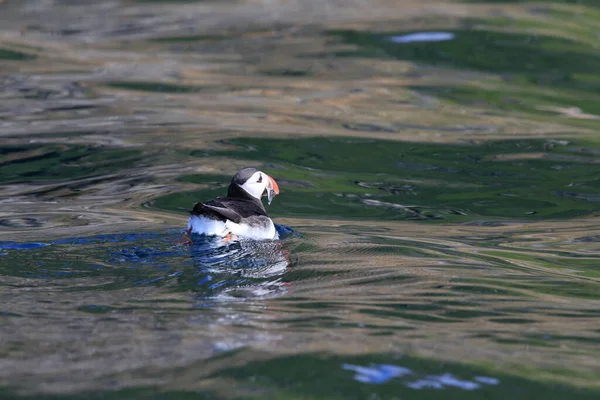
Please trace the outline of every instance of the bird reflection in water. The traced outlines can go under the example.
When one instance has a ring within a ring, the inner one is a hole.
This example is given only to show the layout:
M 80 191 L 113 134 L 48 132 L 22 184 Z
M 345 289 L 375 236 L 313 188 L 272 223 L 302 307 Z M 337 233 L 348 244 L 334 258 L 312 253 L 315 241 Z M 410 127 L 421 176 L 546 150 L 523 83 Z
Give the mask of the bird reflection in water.
M 274 297 L 284 294 L 291 286 L 291 282 L 284 282 L 283 277 L 286 272 L 291 272 L 295 263 L 290 250 L 286 249 L 282 240 L 265 240 L 241 239 L 225 243 L 222 238 L 199 235 L 192 235 L 192 242 L 188 247 L 195 267 L 205 276 L 196 283 L 206 289 L 201 297 L 205 297 L 225 299 L 255 297 Z M 289 228 L 282 226 L 276 226 L 281 238 L 297 234 Z

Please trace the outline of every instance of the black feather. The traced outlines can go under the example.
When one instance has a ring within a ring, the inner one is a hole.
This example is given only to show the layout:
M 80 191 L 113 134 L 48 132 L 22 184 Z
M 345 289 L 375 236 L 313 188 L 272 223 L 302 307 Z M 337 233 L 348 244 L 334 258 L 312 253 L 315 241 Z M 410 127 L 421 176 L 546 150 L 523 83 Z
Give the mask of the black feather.
M 224 197 L 205 202 L 200 202 L 196 204 L 191 212 L 192 215 L 201 215 L 222 221 L 230 220 L 239 224 L 241 220 L 253 216 L 268 216 L 261 202 L 255 199 L 234 198 L 230 197 Z

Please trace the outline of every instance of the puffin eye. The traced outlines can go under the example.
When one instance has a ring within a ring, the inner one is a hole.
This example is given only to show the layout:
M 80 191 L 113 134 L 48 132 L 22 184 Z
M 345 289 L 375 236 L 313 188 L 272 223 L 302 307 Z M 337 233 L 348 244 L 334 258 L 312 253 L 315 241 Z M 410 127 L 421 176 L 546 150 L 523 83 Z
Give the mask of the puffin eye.
M 259 177 L 257 181 L 257 183 L 261 183 L 262 181 L 262 175 L 259 175 Z

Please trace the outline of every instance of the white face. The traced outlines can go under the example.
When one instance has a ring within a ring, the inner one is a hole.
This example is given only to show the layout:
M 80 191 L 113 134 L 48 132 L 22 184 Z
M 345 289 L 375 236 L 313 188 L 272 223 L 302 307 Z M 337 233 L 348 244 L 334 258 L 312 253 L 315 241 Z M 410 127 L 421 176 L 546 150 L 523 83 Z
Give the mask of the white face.
M 254 197 L 260 199 L 270 183 L 268 176 L 261 171 L 257 171 L 241 186 L 244 190 Z

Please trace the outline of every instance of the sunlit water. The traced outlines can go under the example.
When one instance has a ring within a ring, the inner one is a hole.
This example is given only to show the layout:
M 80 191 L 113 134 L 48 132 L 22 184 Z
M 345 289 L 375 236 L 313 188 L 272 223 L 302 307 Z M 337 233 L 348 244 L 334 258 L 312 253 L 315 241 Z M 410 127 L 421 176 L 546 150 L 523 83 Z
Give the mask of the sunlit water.
M 0 398 L 103 399 L 223 399 L 227 398 L 288 399 L 600 399 L 600 223 L 597 219 L 600 199 L 600 50 L 598 44 L 600 9 L 595 1 L 333 1 L 310 1 L 8 0 L 0 8 Z M 179 245 L 188 211 L 196 201 L 223 195 L 233 173 L 245 166 L 256 166 L 276 178 L 282 192 L 268 209 L 278 225 L 282 240 L 223 243 L 217 239 L 194 237 L 193 245 Z

